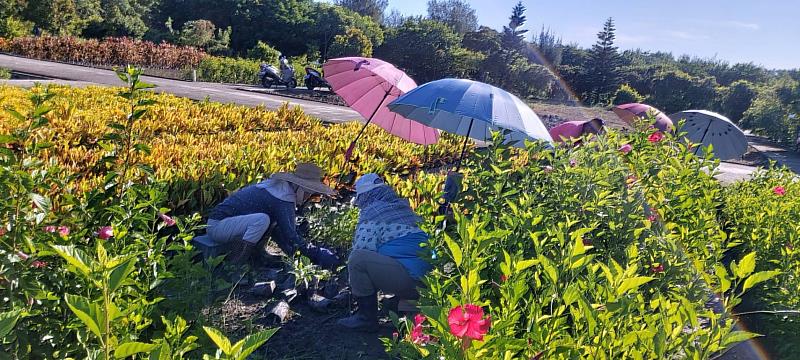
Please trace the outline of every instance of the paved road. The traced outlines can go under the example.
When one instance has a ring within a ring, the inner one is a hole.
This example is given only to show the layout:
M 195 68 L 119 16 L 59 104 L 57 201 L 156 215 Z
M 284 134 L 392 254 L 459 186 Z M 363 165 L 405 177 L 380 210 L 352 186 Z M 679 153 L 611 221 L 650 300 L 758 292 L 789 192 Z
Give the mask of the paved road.
M 259 93 L 249 91 L 237 90 L 243 86 L 238 85 L 198 82 L 189 82 L 145 76 L 141 80 L 157 85 L 156 91 L 199 100 L 209 99 L 213 101 L 225 103 L 235 103 L 250 106 L 256 106 L 263 105 L 269 108 L 277 108 L 287 102 L 293 106 L 300 106 L 307 114 L 317 117 L 326 122 L 339 123 L 362 118 L 356 112 L 346 107 Z M 0 54 L 0 67 L 26 73 L 39 75 L 54 79 L 58 84 L 66 80 L 66 84 L 82 86 L 89 84 L 120 86 L 121 82 L 113 71 L 30 59 Z M 23 84 L 30 84 L 30 81 L 0 81 L 0 83 Z

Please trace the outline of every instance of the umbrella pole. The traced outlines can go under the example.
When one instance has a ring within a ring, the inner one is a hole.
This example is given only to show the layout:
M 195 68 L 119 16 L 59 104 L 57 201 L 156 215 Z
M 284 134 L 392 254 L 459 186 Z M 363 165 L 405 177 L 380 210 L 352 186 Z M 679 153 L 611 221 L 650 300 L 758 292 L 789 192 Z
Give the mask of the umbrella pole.
M 347 156 L 348 154 L 352 155 L 357 142 L 363 134 L 367 126 L 369 125 L 379 109 L 388 96 L 390 92 L 386 92 L 383 98 L 379 104 L 375 109 L 372 114 L 367 120 L 360 130 L 357 136 L 351 143 L 346 151 L 345 160 L 345 165 L 342 173 L 339 177 L 337 181 L 337 185 L 340 184 L 345 173 L 349 170 L 350 166 L 350 162 Z
M 468 130 L 464 140 L 460 157 L 455 171 L 457 172 L 460 171 L 463 159 L 465 155 L 467 144 L 471 130 L 473 125 L 474 119 L 470 119 L 470 122 Z

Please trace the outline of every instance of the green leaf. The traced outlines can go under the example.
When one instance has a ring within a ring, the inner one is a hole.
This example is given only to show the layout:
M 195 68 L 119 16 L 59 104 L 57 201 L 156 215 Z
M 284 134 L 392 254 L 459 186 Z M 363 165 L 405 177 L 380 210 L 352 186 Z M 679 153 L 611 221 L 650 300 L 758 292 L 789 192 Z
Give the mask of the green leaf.
M 119 359 L 123 359 L 139 353 L 148 353 L 158 346 L 154 344 L 143 343 L 139 342 L 129 342 L 120 345 L 117 347 L 114 353 L 115 358 Z
M 163 342 L 161 345 L 152 350 L 150 354 L 149 360 L 172 360 L 172 352 L 170 347 L 167 342 Z
M 632 277 L 634 278 L 625 279 L 617 290 L 617 294 L 620 296 L 631 290 L 637 289 L 642 285 L 655 279 L 656 278 L 650 277 Z
M 52 246 L 53 250 L 81 273 L 81 274 L 88 277 L 90 275 L 92 266 L 92 260 L 85 252 L 72 245 L 69 246 L 57 245 Z
M 449 235 L 445 234 L 444 238 L 445 242 L 453 257 L 454 263 L 455 261 L 456 266 L 460 266 L 463 259 L 463 255 L 461 250 L 459 246 L 451 239 Z
M 229 356 L 234 354 L 231 354 L 231 344 L 229 339 L 222 333 L 218 330 L 214 328 L 203 326 L 203 328 L 206 333 L 222 352 Z
M 731 286 L 731 282 L 728 276 L 727 270 L 720 263 L 715 266 L 715 272 L 719 280 L 720 284 L 720 292 L 724 293 L 728 291 Z
M 5 134 L 0 134 L 0 144 L 5 144 L 13 142 L 16 140 L 13 136 Z
M 29 193 L 29 197 L 34 205 L 40 209 L 44 210 L 45 211 L 49 211 L 52 205 L 50 200 L 46 197 L 39 194 L 33 193 Z
M 65 294 L 65 300 L 68 306 L 85 325 L 93 333 L 99 338 L 103 338 L 103 332 L 101 331 L 100 324 L 105 323 L 101 308 L 99 305 L 91 303 L 85 298 L 75 295 Z
M 2 339 L 12 331 L 20 317 L 21 310 L 16 310 L 0 313 L 0 340 Z
M 27 118 L 20 113 L 13 109 L 9 108 L 7 108 L 6 111 L 8 113 L 18 120 L 22 122 L 26 122 L 27 120 Z
M 109 291 L 113 293 L 115 291 L 121 286 L 130 274 L 135 268 L 135 259 L 130 259 L 115 267 L 111 272 L 109 279 Z
M 756 252 L 751 252 L 743 257 L 739 263 L 736 272 L 737 277 L 741 279 L 752 273 L 755 269 Z
M 546 274 L 553 284 L 557 284 L 558 280 L 558 272 L 553 263 L 550 259 L 543 255 L 539 255 L 539 261 Z
M 121 71 L 117 71 L 116 74 L 121 81 L 127 84 L 129 81 L 128 76 L 125 72 L 120 70 Z
M 235 347 L 241 346 L 241 349 L 236 356 L 237 359 L 244 360 L 273 336 L 277 332 L 279 328 L 272 329 L 267 329 L 254 334 L 249 335 L 237 343 Z
M 539 260 L 533 259 L 529 260 L 523 260 L 516 263 L 515 264 L 515 271 L 518 273 L 523 271 L 539 263 Z
M 746 279 L 743 286 L 743 291 L 745 291 L 760 283 L 764 282 L 782 273 L 778 270 L 774 270 L 772 271 L 763 271 L 753 274 Z
M 732 331 L 723 337 L 721 345 L 722 348 L 725 348 L 731 345 L 744 341 L 757 337 L 762 336 L 762 335 L 745 331 Z

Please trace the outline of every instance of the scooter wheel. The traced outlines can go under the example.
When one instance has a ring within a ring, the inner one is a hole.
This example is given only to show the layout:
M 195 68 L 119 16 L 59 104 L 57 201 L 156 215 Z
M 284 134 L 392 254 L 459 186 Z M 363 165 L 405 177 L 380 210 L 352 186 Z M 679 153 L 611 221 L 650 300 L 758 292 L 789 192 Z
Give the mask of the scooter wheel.
M 296 80 L 293 79 L 288 83 L 287 87 L 293 89 L 297 87 L 297 83 Z
M 313 80 L 308 80 L 306 81 L 305 82 L 305 86 L 306 86 L 308 90 L 312 91 L 316 88 L 315 83 Z

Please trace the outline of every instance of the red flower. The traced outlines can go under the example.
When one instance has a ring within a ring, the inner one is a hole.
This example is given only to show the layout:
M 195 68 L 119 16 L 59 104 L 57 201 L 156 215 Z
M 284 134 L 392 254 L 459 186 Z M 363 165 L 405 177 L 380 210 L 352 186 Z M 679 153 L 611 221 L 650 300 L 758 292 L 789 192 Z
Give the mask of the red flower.
M 648 216 L 648 220 L 651 222 L 656 222 L 656 221 L 658 218 L 659 217 L 655 214 L 652 214 Z
M 663 135 L 660 131 L 656 131 L 648 136 L 648 141 L 652 143 L 656 143 L 661 141 L 663 139 Z
M 632 145 L 628 144 L 623 144 L 618 150 L 624 154 L 628 154 L 632 149 Z
M 781 196 L 785 195 L 785 188 L 781 186 L 777 186 L 773 188 L 773 193 L 779 196 Z
M 101 228 L 100 228 L 98 232 L 98 237 L 103 240 L 106 240 L 112 237 L 113 237 L 114 233 L 113 232 L 113 228 L 110 226 L 105 226 Z
M 65 226 L 59 226 L 58 229 L 59 236 L 66 237 L 70 234 L 70 230 L 69 227 Z
M 6 228 L 4 227 L 0 227 L 0 236 L 4 236 L 7 232 Z
M 499 278 L 501 282 L 506 282 L 508 280 L 508 276 L 504 274 L 501 274 Z
M 31 267 L 38 268 L 42 268 L 46 266 L 48 264 L 45 262 L 36 260 L 31 263 Z
M 51 226 L 45 226 L 44 229 L 45 232 L 53 233 L 57 232 L 57 227 L 55 226 L 49 225 Z
M 664 268 L 662 264 L 657 264 L 659 265 L 655 265 L 651 266 L 651 272 L 656 273 L 662 273 L 664 272 Z
M 420 314 L 416 314 L 414 318 L 415 324 L 415 326 L 418 326 L 422 324 L 426 319 L 426 318 L 424 315 Z
M 431 339 L 430 335 L 423 334 L 424 327 L 423 329 L 422 323 L 426 320 L 425 316 L 421 314 L 417 314 L 414 318 L 415 324 L 411 332 L 411 338 L 413 343 L 419 345 L 424 345 L 428 343 Z
M 484 336 L 488 331 L 491 325 L 491 317 L 483 318 L 484 312 L 482 308 L 473 304 L 467 304 L 462 306 L 457 306 L 451 309 L 448 316 L 448 321 L 450 328 L 450 332 L 457 337 L 462 338 L 468 338 L 482 341 Z
M 159 213 L 159 216 L 162 221 L 168 226 L 173 226 L 177 223 L 176 222 L 174 219 L 167 215 L 162 213 Z

